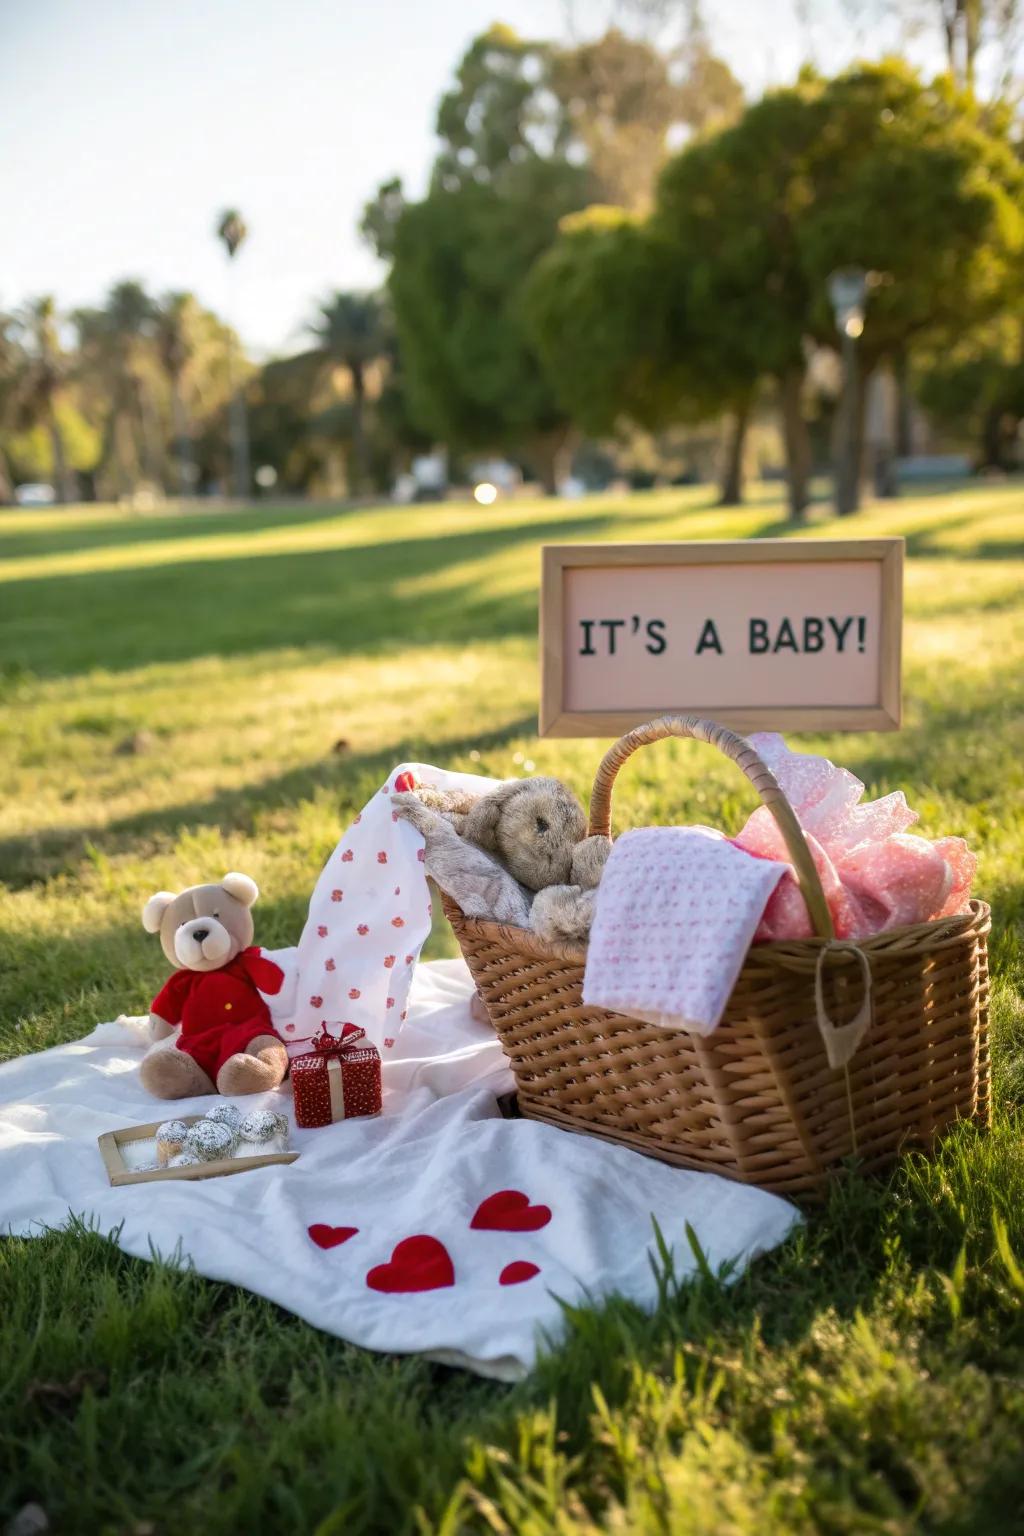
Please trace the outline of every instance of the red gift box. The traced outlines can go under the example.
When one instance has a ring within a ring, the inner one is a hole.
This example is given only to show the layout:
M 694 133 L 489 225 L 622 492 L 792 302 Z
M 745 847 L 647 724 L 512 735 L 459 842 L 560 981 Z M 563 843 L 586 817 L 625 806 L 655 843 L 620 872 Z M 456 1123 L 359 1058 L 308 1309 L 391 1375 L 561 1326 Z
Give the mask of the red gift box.
M 374 1045 L 358 1043 L 365 1040 L 365 1030 L 347 1022 L 337 1036 L 330 1035 L 325 1024 L 311 1042 L 311 1050 L 293 1060 L 291 1066 L 296 1124 L 303 1128 L 320 1127 L 341 1119 L 380 1113 L 382 1100 L 380 1055 Z

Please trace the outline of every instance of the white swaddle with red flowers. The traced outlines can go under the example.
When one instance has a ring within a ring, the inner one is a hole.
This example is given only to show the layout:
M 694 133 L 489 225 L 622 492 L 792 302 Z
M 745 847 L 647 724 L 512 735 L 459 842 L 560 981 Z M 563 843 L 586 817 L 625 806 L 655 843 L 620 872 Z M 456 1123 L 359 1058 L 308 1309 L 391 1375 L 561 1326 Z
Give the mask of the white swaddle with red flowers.
M 299 947 L 270 953 L 286 974 L 280 994 L 268 998 L 276 1025 L 296 1049 L 327 1023 L 359 1025 L 382 1052 L 383 1113 L 292 1133 L 299 1160 L 211 1179 L 111 1187 L 96 1143 L 100 1133 L 157 1119 L 157 1108 L 138 1078 L 148 1039 L 143 1019 L 104 1024 L 83 1040 L 0 1064 L 0 1231 L 30 1237 L 79 1216 L 140 1259 L 175 1255 L 208 1277 L 247 1287 L 329 1332 L 374 1350 L 416 1353 L 509 1381 L 527 1373 L 546 1340 L 555 1343 L 568 1327 L 567 1306 L 585 1306 L 617 1293 L 650 1311 L 658 1304 L 656 1222 L 679 1280 L 697 1270 L 696 1243 L 708 1264 L 736 1275 L 753 1256 L 780 1243 L 800 1217 L 792 1205 L 775 1196 L 710 1175 L 668 1167 L 627 1149 L 534 1122 L 501 1119 L 497 1099 L 514 1085 L 494 1030 L 471 1015 L 472 982 L 462 960 L 414 965 L 431 923 L 420 833 L 392 816 L 390 793 L 403 772 L 423 783 L 485 791 L 493 781 L 407 764 L 391 775 L 341 840 L 318 880 Z M 252 1107 L 291 1108 L 287 1081 L 281 1090 L 252 1098 Z M 204 1113 L 210 1099 L 176 1101 L 175 1114 Z
M 349 826 L 322 871 L 311 896 L 309 914 L 296 951 L 267 952 L 285 971 L 288 978 L 279 998 L 268 998 L 275 1024 L 294 1055 L 300 1053 L 325 1022 L 331 1029 L 349 1022 L 365 1029 L 367 1039 L 387 1059 L 407 1018 L 410 984 L 420 951 L 431 930 L 432 903 L 424 871 L 423 837 L 393 810 L 390 794 L 420 785 L 485 793 L 497 783 L 489 778 L 445 771 L 423 764 L 400 764 Z

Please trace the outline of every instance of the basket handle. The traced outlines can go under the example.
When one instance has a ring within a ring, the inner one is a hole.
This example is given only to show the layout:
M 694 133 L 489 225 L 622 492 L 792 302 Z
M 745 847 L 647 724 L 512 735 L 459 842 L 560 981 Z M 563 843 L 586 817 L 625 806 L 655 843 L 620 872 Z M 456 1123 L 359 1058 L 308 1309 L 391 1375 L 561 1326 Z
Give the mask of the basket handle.
M 670 737 L 694 738 L 709 743 L 738 765 L 750 781 L 773 816 L 783 837 L 815 930 L 819 938 L 834 938 L 834 928 L 819 876 L 802 830 L 795 813 L 772 773 L 745 738 L 713 722 L 695 715 L 659 717 L 630 731 L 609 749 L 597 770 L 591 796 L 589 834 L 610 836 L 612 791 L 618 771 L 627 759 L 639 748 Z

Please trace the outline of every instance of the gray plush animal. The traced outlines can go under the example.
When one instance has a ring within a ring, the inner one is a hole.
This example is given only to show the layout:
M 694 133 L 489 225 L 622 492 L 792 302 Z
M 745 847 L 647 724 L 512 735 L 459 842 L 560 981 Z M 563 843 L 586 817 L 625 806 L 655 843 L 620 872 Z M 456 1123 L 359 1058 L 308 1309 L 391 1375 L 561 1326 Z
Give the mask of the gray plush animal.
M 468 915 L 486 917 L 531 929 L 546 942 L 582 942 L 587 938 L 593 915 L 594 891 L 611 847 L 609 838 L 586 836 L 586 813 L 569 791 L 558 779 L 542 777 L 509 781 L 471 802 L 462 792 L 422 790 L 391 797 L 397 811 L 425 834 L 427 871 Z
M 447 895 L 457 902 L 467 916 L 489 919 L 525 928 L 529 926 L 531 896 L 497 860 L 488 853 L 466 841 L 444 815 L 423 802 L 416 791 L 392 794 L 392 803 L 400 816 L 421 832 L 425 841 L 425 871 Z

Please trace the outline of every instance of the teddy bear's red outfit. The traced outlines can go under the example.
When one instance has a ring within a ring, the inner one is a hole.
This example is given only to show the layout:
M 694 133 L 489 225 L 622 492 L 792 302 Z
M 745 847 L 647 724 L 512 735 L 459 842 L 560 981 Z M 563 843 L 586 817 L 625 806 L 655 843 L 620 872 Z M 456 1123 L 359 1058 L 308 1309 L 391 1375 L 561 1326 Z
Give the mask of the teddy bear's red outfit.
M 176 1048 L 188 1052 L 214 1082 L 221 1067 L 232 1055 L 244 1051 L 253 1039 L 263 1034 L 281 1038 L 273 1026 L 269 1009 L 260 991 L 273 995 L 280 991 L 284 977 L 282 969 L 262 955 L 258 945 L 243 950 L 225 966 L 210 972 L 197 972 L 186 969 L 175 971 L 150 1005 L 152 1012 L 171 1025 L 182 1025 Z

